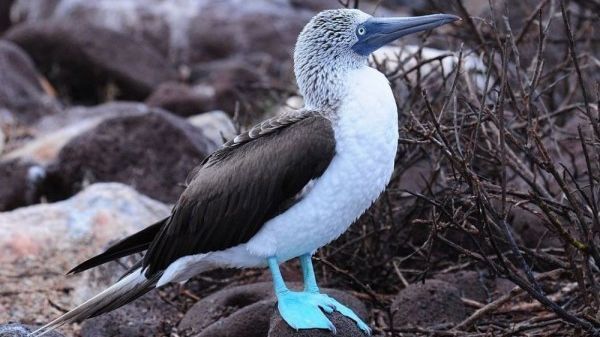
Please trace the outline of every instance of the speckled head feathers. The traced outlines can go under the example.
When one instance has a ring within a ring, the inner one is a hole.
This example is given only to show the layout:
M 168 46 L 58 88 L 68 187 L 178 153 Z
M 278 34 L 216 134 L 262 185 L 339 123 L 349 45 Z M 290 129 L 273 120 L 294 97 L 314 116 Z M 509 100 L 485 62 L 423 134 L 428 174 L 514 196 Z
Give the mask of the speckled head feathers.
M 367 64 L 367 57 L 359 55 L 352 50 L 352 46 L 358 41 L 356 30 L 359 25 L 369 19 L 371 16 L 359 10 L 351 9 L 325 10 L 312 18 L 299 35 L 295 48 L 294 59 L 294 69 L 300 91 L 304 97 L 306 105 L 313 108 L 323 108 L 335 106 L 341 90 L 339 81 L 343 81 L 342 76 L 350 69 L 357 68 Z

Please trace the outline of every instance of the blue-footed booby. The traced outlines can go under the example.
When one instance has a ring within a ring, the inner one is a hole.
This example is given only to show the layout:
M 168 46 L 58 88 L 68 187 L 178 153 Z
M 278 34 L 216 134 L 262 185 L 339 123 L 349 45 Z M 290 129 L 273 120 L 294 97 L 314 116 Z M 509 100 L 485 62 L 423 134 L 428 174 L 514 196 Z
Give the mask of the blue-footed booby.
M 71 272 L 79 272 L 121 257 L 145 251 L 145 257 L 114 285 L 33 333 L 38 336 L 63 324 L 100 315 L 128 303 L 154 288 L 173 282 L 184 282 L 197 274 L 220 267 L 269 267 L 271 272 L 280 315 L 294 329 L 336 329 L 324 314 L 336 311 L 350 318 L 367 334 L 371 330 L 351 309 L 319 291 L 310 259 L 313 253 L 339 236 L 371 206 L 385 188 L 393 172 L 398 139 L 398 121 L 396 103 L 389 82 L 383 74 L 368 65 L 368 57 L 375 50 L 405 35 L 430 29 L 457 20 L 457 16 L 440 14 L 415 17 L 377 18 L 355 9 L 325 10 L 312 18 L 299 35 L 294 54 L 294 69 L 299 89 L 306 107 L 267 120 L 239 135 L 209 156 L 191 173 L 185 189 L 168 217 L 117 243 L 105 251 L 74 268 Z M 299 256 L 304 280 L 304 290 L 297 292 L 288 290 L 279 270 L 279 264 Z

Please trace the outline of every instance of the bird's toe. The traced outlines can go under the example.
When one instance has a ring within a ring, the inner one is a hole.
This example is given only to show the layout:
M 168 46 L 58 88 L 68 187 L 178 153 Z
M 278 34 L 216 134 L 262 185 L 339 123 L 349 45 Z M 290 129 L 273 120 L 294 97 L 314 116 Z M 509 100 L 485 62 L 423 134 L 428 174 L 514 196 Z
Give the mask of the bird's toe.
M 334 299 L 331 299 L 335 308 L 335 310 L 346 317 L 347 317 L 353 320 L 362 331 L 368 335 L 372 334 L 371 333 L 371 330 L 367 324 L 359 317 L 354 312 L 354 311 L 340 303 Z

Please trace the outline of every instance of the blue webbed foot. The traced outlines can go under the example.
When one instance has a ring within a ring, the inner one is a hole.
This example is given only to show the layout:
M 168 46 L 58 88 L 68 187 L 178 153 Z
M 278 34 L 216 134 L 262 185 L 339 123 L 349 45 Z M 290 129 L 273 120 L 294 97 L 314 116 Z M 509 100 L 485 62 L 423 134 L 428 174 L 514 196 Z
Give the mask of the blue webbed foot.
M 324 312 L 329 313 L 336 311 L 356 322 L 359 328 L 367 334 L 372 333 L 370 329 L 353 311 L 327 295 L 316 292 L 297 292 L 287 291 L 278 294 L 278 308 L 281 315 L 288 325 L 297 330 L 302 329 L 327 329 L 336 334 L 336 329 L 329 319 L 325 316 Z

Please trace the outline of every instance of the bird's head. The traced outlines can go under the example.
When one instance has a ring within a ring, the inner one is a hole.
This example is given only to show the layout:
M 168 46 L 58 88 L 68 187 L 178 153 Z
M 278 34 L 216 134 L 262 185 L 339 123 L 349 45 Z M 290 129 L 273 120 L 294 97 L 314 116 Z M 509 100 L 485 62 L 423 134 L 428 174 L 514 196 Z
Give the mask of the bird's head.
M 339 72 L 354 68 L 365 66 L 370 54 L 381 47 L 406 35 L 427 30 L 458 20 L 458 16 L 443 14 L 438 14 L 414 17 L 396 17 L 382 18 L 374 17 L 356 9 L 336 9 L 323 11 L 312 18 L 299 35 L 295 48 L 294 59 L 295 74 L 301 92 L 309 104 L 311 98 L 309 92 L 317 92 L 322 87 L 339 80 Z

